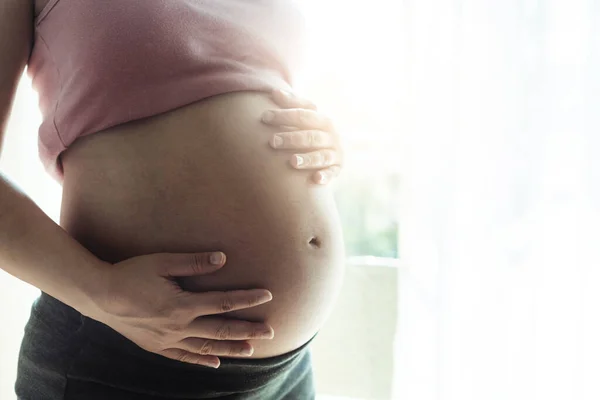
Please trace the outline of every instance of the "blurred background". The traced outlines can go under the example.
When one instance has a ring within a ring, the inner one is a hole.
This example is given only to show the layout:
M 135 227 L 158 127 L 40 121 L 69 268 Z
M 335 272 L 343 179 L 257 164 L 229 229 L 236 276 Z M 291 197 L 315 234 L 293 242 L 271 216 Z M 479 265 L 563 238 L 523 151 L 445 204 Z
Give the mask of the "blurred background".
M 409 400 L 600 399 L 600 290 L 600 151 L 600 46 L 600 3 L 590 0 L 509 0 L 505 1 L 457 0 L 374 0 L 367 2 L 324 0 L 298 1 L 305 13 L 308 32 L 307 61 L 296 92 L 311 99 L 334 120 L 345 141 L 348 159 L 342 175 L 334 184 L 348 252 L 346 283 L 331 318 L 313 344 L 314 368 L 320 400 L 405 399 Z M 61 188 L 46 175 L 37 158 L 37 130 L 40 120 L 35 94 L 26 75 L 19 88 L 0 168 L 50 216 L 58 221 Z M 39 292 L 0 271 L 0 302 L 4 307 L 0 344 L 0 399 L 13 399 L 16 355 L 31 302 Z

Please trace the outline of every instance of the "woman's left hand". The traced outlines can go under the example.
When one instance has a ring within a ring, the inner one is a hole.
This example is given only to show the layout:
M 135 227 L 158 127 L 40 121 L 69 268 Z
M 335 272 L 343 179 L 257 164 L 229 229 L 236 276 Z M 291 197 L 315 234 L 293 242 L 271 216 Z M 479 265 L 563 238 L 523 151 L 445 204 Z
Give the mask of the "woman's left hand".
M 278 150 L 303 150 L 305 152 L 294 154 L 289 162 L 294 168 L 304 170 L 316 170 L 312 177 L 314 182 L 320 184 L 326 184 L 339 174 L 343 161 L 343 151 L 340 139 L 330 119 L 317 111 L 316 106 L 310 101 L 280 90 L 273 90 L 272 97 L 275 103 L 283 109 L 266 110 L 262 117 L 262 122 L 272 125 L 287 127 L 286 131 L 274 134 L 270 141 L 271 147 Z M 288 128 L 293 126 L 299 130 L 292 130 Z

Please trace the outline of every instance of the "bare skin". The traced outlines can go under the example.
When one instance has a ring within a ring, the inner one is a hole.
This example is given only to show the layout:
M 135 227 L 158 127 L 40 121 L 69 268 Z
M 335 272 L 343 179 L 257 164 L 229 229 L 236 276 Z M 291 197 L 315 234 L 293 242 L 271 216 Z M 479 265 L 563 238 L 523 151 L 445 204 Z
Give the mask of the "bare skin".
M 343 275 L 343 247 L 339 222 L 330 186 L 311 184 L 311 173 L 292 170 L 288 162 L 290 155 L 285 152 L 274 153 L 268 144 L 272 134 L 281 130 L 261 123 L 261 115 L 265 110 L 277 108 L 266 93 L 237 92 L 213 97 L 167 113 L 122 125 L 78 139 L 62 156 L 65 174 L 61 226 L 100 259 L 113 263 L 143 254 L 166 252 L 181 253 L 220 250 L 227 254 L 227 265 L 213 274 L 179 280 L 185 290 L 195 291 L 266 288 L 273 294 L 273 300 L 260 306 L 224 314 L 231 317 L 266 323 L 273 327 L 276 336 L 271 340 L 250 340 L 256 358 L 269 357 L 291 351 L 309 340 L 321 327 L 335 300 Z

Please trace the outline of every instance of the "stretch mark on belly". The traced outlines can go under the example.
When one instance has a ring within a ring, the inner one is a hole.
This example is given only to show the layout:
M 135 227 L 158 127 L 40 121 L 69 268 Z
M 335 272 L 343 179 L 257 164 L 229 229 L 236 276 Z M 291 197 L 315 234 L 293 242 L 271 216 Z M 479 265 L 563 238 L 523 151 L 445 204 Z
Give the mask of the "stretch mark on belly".
M 320 248 L 321 246 L 321 241 L 316 237 L 312 237 L 310 241 L 309 240 L 309 245 L 310 245 L 316 248 Z

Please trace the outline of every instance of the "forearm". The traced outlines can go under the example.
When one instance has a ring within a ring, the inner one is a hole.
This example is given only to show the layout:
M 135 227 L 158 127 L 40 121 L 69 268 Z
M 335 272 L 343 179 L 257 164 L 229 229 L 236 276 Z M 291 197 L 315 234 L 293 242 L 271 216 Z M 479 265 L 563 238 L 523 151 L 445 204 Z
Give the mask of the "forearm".
M 51 219 L 28 197 L 12 185 L 4 176 L 0 175 L 0 268 L 19 279 L 36 287 L 85 314 L 93 305 L 94 292 L 102 289 L 101 285 L 103 274 L 109 265 L 96 257 L 81 245 Z

